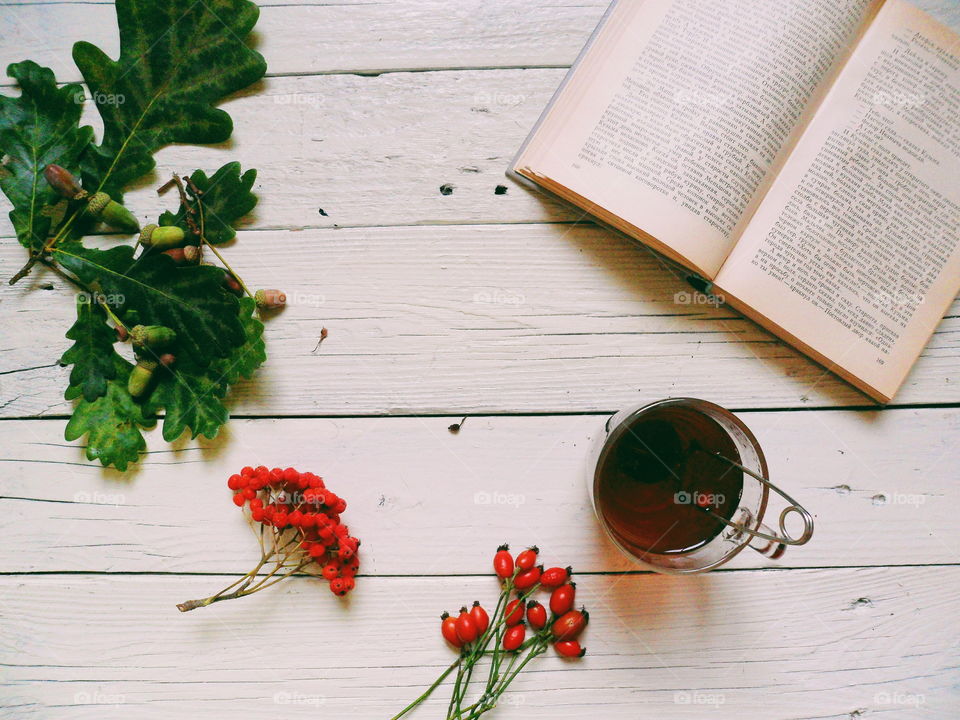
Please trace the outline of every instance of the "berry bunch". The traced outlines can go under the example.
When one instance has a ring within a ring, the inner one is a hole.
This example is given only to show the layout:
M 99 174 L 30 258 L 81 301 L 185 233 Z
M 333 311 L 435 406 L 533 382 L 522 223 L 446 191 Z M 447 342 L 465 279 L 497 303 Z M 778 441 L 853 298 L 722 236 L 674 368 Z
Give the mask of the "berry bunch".
M 341 515 L 346 510 L 347 502 L 327 488 L 322 478 L 310 472 L 299 472 L 293 468 L 260 468 L 244 467 L 239 474 L 231 475 L 226 484 L 233 493 L 233 504 L 245 509 L 251 522 L 258 528 L 257 534 L 261 547 L 261 559 L 255 568 L 226 588 L 211 597 L 179 604 L 178 608 L 184 612 L 222 600 L 244 596 L 265 588 L 297 572 L 312 570 L 328 582 L 331 592 L 338 596 L 344 596 L 355 588 L 355 577 L 360 565 L 358 554 L 360 542 L 341 521 Z M 262 578 L 259 571 L 269 565 L 269 570 Z
M 446 717 L 450 719 L 474 720 L 495 707 L 500 697 L 520 671 L 535 657 L 545 652 L 551 644 L 560 656 L 566 658 L 581 658 L 586 652 L 578 640 L 590 619 L 585 609 L 574 610 L 576 586 L 570 579 L 572 568 L 552 567 L 545 570 L 537 564 L 539 549 L 534 546 L 513 557 L 507 545 L 501 545 L 493 557 L 493 567 L 502 587 L 492 618 L 477 600 L 470 608 L 462 607 L 456 617 L 446 612 L 441 615 L 441 634 L 448 644 L 460 651 L 458 659 L 420 696 L 391 720 L 398 720 L 424 701 L 453 671 L 457 673 Z M 481 694 L 475 702 L 465 705 L 465 698 L 476 666 L 483 657 L 490 657 L 490 668 Z M 549 609 L 531 596 L 539 590 L 550 590 Z M 532 633 L 527 638 L 528 625 Z

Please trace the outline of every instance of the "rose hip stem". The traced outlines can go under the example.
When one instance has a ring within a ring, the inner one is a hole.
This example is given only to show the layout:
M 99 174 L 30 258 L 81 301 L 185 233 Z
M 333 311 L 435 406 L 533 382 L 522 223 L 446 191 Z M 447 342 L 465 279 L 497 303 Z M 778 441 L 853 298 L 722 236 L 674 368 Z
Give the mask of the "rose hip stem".
M 415 700 L 389 720 L 398 720 L 417 706 L 427 698 L 446 678 L 451 672 L 461 664 L 463 658 L 458 658 L 440 675 L 434 683 L 430 686 Z

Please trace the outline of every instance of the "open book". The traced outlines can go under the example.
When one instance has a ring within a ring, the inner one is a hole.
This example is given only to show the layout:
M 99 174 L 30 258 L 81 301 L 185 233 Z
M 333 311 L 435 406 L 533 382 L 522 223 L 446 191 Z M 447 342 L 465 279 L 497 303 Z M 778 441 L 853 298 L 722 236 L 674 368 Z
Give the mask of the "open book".
M 714 284 L 713 293 L 882 403 L 891 400 L 960 287 L 960 36 L 902 0 L 620 0 L 614 3 L 515 159 L 511 170 L 693 270 Z

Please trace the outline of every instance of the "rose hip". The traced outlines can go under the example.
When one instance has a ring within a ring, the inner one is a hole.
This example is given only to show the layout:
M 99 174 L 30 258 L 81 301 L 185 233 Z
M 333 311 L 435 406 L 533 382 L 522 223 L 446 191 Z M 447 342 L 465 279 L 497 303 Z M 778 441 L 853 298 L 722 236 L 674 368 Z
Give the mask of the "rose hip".
M 513 574 L 514 570 L 514 563 L 512 555 L 509 552 L 509 546 L 506 544 L 499 546 L 493 560 L 493 565 L 496 575 L 502 579 L 510 578 Z
M 515 587 L 519 590 L 526 590 L 534 586 L 540 580 L 542 569 L 539 565 L 530 569 L 525 570 L 517 575 L 514 581 Z
M 578 641 L 574 640 L 557 641 L 554 645 L 555 650 L 562 656 L 568 658 L 577 658 L 582 657 L 586 654 L 586 649 L 582 647 Z
M 516 567 L 523 571 L 532 569 L 536 563 L 539 550 L 538 546 L 533 546 L 528 549 L 523 551 L 517 555 L 516 562 Z
M 526 616 L 528 622 L 533 629 L 538 630 L 542 629 L 546 626 L 547 620 L 547 615 L 545 607 L 537 601 L 531 600 L 527 605 Z
M 472 619 L 476 627 L 478 635 L 482 635 L 486 631 L 489 626 L 489 616 L 485 609 L 480 605 L 479 601 L 474 601 L 473 605 L 469 612 Z
M 513 600 L 507 604 L 504 614 L 505 621 L 508 626 L 516 625 L 522 621 L 524 614 L 524 606 L 521 600 L 519 598 Z
M 552 591 L 550 599 L 550 608 L 552 613 L 559 616 L 573 609 L 575 598 L 575 582 L 560 586 Z
M 571 610 L 563 615 L 554 622 L 551 629 L 554 636 L 559 640 L 573 640 L 577 638 L 586 627 L 589 617 L 586 611 Z
M 573 569 L 569 566 L 565 568 L 553 567 L 543 571 L 540 580 L 542 587 L 549 589 L 554 588 L 559 586 L 568 581 Z
M 522 645 L 525 638 L 525 627 L 522 623 L 510 627 L 505 633 L 503 639 L 503 646 L 504 650 L 511 651 L 517 650 Z

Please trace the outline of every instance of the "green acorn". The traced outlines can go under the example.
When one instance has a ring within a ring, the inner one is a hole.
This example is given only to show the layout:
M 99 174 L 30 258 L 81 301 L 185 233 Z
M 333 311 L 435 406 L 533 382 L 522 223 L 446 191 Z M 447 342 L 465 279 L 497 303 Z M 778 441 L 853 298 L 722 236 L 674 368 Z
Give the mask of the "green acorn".
M 144 395 L 150 384 L 154 372 L 159 364 L 155 361 L 144 359 L 139 359 L 136 365 L 132 370 L 128 378 L 128 391 L 132 397 L 138 398 Z
M 184 232 L 181 228 L 174 226 L 166 226 L 160 227 L 154 224 L 149 224 L 142 229 L 139 239 L 140 244 L 146 247 L 153 247 L 162 250 L 178 247 L 183 244 L 185 236 Z
M 129 210 L 112 199 L 107 193 L 97 192 L 89 198 L 87 208 L 88 213 L 113 228 L 131 233 L 139 231 L 140 227 L 138 221 Z
M 164 349 L 173 343 L 176 339 L 176 332 L 169 328 L 159 325 L 136 325 L 130 331 L 130 335 L 134 345 L 143 348 L 154 350 Z

